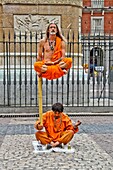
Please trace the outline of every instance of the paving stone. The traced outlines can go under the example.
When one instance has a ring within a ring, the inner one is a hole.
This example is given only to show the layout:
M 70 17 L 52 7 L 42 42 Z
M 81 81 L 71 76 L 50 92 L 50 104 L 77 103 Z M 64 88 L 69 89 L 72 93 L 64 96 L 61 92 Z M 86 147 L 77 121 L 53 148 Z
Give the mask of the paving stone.
M 70 154 L 62 153 L 57 153 L 39 154 L 33 153 L 33 147 L 31 142 L 35 140 L 34 129 L 34 124 L 35 120 L 24 120 L 20 118 L 15 120 L 16 119 L 11 119 L 5 123 L 6 122 L 0 124 L 0 136 L 4 136 L 1 141 L 0 156 L 1 162 L 0 166 L 2 170 L 38 170 L 46 169 L 49 170 L 102 170 L 113 170 L 113 149 L 112 145 L 113 141 L 113 117 L 100 117 L 81 117 L 73 118 L 74 121 L 78 119 L 82 120 L 82 124 L 80 127 L 79 133 L 75 134 L 74 138 L 72 139 L 71 144 L 75 149 L 75 153 Z

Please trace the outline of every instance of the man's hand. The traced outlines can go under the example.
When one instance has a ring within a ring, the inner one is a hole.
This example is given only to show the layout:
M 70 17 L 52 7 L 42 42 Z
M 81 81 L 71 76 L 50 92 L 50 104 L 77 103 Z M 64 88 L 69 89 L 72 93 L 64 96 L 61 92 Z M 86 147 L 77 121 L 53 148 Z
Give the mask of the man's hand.
M 74 128 L 76 128 L 82 123 L 78 120 L 76 124 L 75 123 Z
M 58 64 L 62 59 L 62 57 L 57 60 L 53 62 L 55 63 L 53 64 Z
M 36 121 L 35 126 L 35 128 L 38 130 L 42 130 L 43 129 L 43 125 L 41 125 L 39 121 L 38 124 Z
M 78 126 L 82 123 L 78 120 L 76 124 L 74 125 Z
M 40 123 L 37 125 L 38 129 L 38 130 L 42 130 L 43 129 L 43 125 L 40 124 Z
M 47 61 L 43 64 L 48 65 L 53 65 L 57 64 L 61 61 L 63 57 L 62 57 L 57 60 L 53 62 L 51 61 Z M 63 63 L 64 65 L 64 62 Z
M 51 61 L 47 61 L 43 64 L 48 65 L 54 65 L 54 62 Z

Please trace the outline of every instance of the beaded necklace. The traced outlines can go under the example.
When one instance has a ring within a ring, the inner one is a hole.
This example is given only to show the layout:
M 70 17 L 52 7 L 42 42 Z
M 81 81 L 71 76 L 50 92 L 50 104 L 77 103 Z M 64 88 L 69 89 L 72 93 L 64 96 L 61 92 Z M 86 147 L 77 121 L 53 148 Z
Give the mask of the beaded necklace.
M 60 132 L 61 130 L 62 118 L 62 114 L 60 114 L 60 121 L 58 122 L 56 121 L 57 119 L 56 120 L 54 116 L 54 124 L 55 132 Z
M 49 44 L 51 50 L 53 51 L 56 44 L 56 40 L 52 41 L 51 42 L 49 38 L 48 40 Z

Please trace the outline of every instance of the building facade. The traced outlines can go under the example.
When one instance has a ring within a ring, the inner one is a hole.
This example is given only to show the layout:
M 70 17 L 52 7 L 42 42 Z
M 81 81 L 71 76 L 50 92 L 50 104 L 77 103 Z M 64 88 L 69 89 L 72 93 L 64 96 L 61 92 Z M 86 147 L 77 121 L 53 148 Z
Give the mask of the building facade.
M 28 0 L 30 1 L 24 0 L 26 1 L 20 0 L 0 0 L 0 66 L 2 66 L 4 62 L 3 59 L 3 53 L 4 49 L 3 44 L 2 42 L 10 39 L 10 41 L 14 41 L 14 32 L 16 36 L 17 34 L 15 42 L 16 41 L 20 41 L 19 36 L 19 35 L 21 31 L 21 36 L 20 36 L 22 41 L 25 41 L 25 31 L 26 32 L 28 36 L 31 32 L 32 34 L 32 41 L 34 41 L 33 36 L 35 36 L 35 32 L 37 35 L 37 41 L 38 43 L 41 38 L 41 34 L 42 32 L 44 37 L 46 30 L 46 29 L 49 23 L 51 22 L 55 22 L 61 29 L 64 34 L 64 35 L 67 39 L 67 33 L 70 29 L 74 30 L 74 33 L 76 41 L 77 41 L 79 25 L 79 19 L 82 15 L 82 1 L 80 0 L 53 0 Z M 10 48 L 10 52 L 14 57 L 14 48 L 11 44 Z M 75 53 L 78 54 L 78 48 L 75 48 Z M 16 54 L 19 53 L 19 49 L 16 49 Z M 33 47 L 32 53 L 36 51 Z M 26 41 L 29 41 L 29 35 L 27 40 L 26 38 Z M 30 52 L 28 47 L 27 52 L 31 53 Z M 22 51 L 24 54 L 24 50 L 22 47 Z M 2 34 L 4 33 L 5 35 Z M 24 60 L 24 55 L 23 58 Z
M 10 31 L 12 33 L 20 31 L 25 32 L 36 32 L 37 30 L 37 33 L 44 32 L 49 23 L 53 21 L 59 25 L 61 29 L 68 29 L 70 28 L 75 30 L 75 33 L 77 37 L 78 28 L 79 16 L 83 15 L 82 14 L 82 4 L 81 0 L 54 0 L 28 0 L 30 1 L 24 0 L 26 1 L 20 0 L 0 0 L 0 40 L 2 40 L 3 35 L 2 37 L 3 30 L 6 34 Z
M 103 66 L 100 68 L 104 69 L 109 70 L 110 65 L 112 65 L 113 64 L 109 61 L 113 59 L 111 58 L 110 57 L 110 49 L 112 45 L 113 39 L 112 41 L 113 33 L 113 0 L 83 0 L 82 22 L 82 27 L 81 31 L 85 38 L 83 38 L 87 45 L 86 46 L 84 52 L 84 59 L 83 59 L 86 64 L 90 65 L 90 71 L 96 69 L 93 67 L 98 66 Z M 110 60 L 107 59 L 110 58 Z
M 83 5 L 82 22 L 82 32 L 83 34 L 87 34 L 88 33 L 97 35 L 100 34 L 113 34 L 113 0 L 83 0 Z

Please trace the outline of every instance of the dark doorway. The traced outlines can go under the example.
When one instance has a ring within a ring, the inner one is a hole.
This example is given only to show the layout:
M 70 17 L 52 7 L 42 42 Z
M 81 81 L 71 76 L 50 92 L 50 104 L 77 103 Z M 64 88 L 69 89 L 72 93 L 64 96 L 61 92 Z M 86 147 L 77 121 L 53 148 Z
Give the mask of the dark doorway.
M 93 50 L 90 51 L 90 72 L 91 76 L 92 76 L 95 70 L 95 67 L 98 66 L 103 66 L 103 52 L 101 48 L 99 47 L 95 47 L 91 49 Z

